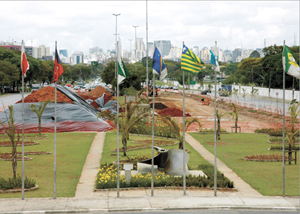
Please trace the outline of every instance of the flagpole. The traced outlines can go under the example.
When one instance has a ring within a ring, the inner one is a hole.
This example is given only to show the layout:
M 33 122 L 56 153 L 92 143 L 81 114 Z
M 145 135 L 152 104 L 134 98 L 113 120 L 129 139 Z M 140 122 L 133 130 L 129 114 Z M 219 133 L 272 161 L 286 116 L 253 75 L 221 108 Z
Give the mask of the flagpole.
M 148 7 L 147 0 L 146 1 L 146 50 L 147 48 L 146 53 L 146 72 L 147 76 L 146 80 L 147 88 L 147 100 L 149 99 L 148 86 L 149 83 L 148 78 L 149 80 L 148 73 Z
M 186 179 L 185 162 L 185 87 L 184 82 L 185 78 L 184 78 L 185 76 L 184 71 L 183 69 L 183 185 L 184 195 L 186 195 Z M 183 45 L 184 47 L 184 43 L 183 41 Z
M 214 196 L 217 196 L 217 156 L 216 158 L 217 154 L 217 126 L 216 115 L 217 113 L 216 108 L 217 100 L 216 93 L 217 95 L 216 73 L 216 66 L 215 68 L 215 95 L 214 93 L 215 99 L 215 107 L 214 124 L 215 131 L 214 142 Z
M 153 72 L 153 101 L 152 106 L 153 110 L 152 115 L 152 155 L 151 159 L 152 157 L 151 164 L 151 196 L 154 196 L 154 120 L 155 104 L 155 75 Z
M 283 138 L 282 153 L 283 157 L 282 162 L 282 182 L 283 180 L 282 192 L 283 198 L 285 195 L 285 68 L 283 68 L 283 133 L 282 131 Z M 285 41 L 284 39 L 283 46 L 283 51 L 285 46 Z
M 55 121 L 54 132 L 55 136 L 54 147 L 54 190 L 53 199 L 56 199 L 56 151 L 57 135 L 56 131 L 57 127 L 57 108 L 56 110 L 57 106 L 57 81 L 55 81 L 55 112 L 54 117 Z M 57 49 L 57 41 L 55 41 L 55 52 Z
M 117 197 L 121 196 L 120 195 L 119 191 L 120 187 L 120 169 L 119 152 L 119 105 L 119 81 L 118 83 L 119 76 L 117 71 L 116 69 L 117 77 Z M 119 60 L 118 56 L 119 52 L 118 40 L 117 42 L 117 47 L 116 51 L 117 51 L 116 55 L 117 57 L 117 61 Z
M 23 75 L 22 64 L 21 66 L 22 83 L 22 200 L 24 200 L 24 179 L 25 175 L 24 158 L 24 73 Z M 24 44 L 22 39 L 22 48 L 24 48 Z M 21 61 L 23 57 L 24 56 L 21 56 Z M 22 51 L 21 54 L 23 54 Z

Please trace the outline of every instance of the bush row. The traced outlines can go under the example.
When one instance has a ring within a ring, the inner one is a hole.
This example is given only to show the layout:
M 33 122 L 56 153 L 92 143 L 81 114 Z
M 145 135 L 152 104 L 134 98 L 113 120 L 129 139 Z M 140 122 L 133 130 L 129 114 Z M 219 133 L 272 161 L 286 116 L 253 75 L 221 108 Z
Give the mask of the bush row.
M 117 188 L 117 166 L 112 164 L 104 164 L 101 168 L 97 175 L 95 187 L 97 189 Z M 200 176 L 186 175 L 186 187 L 205 187 L 209 188 L 214 186 L 214 167 L 211 165 L 199 165 L 198 168 L 202 170 L 207 176 Z M 120 178 L 120 188 L 133 187 L 151 187 L 151 174 L 149 173 L 144 175 L 140 174 L 131 176 L 131 180 L 128 185 L 125 180 L 125 176 L 121 175 Z M 164 187 L 168 186 L 179 187 L 183 185 L 183 177 L 178 177 L 167 175 L 162 172 L 158 172 L 154 177 L 154 187 Z M 230 188 L 234 188 L 234 183 L 227 178 L 223 174 L 218 171 L 217 178 L 217 187 Z
M 22 180 L 21 176 L 17 176 L 16 178 L 10 178 L 7 180 L 1 177 L 0 178 L 0 189 L 3 190 L 13 189 L 18 188 L 22 188 Z M 32 179 L 25 177 L 24 182 L 24 188 L 31 188 L 36 186 L 36 181 Z
M 159 125 L 155 125 L 154 130 L 154 135 L 157 136 L 172 138 L 176 138 L 176 136 L 174 133 L 173 129 L 169 126 L 160 122 L 156 122 L 154 123 Z M 152 135 L 152 123 L 147 123 L 140 121 L 142 122 L 137 123 L 131 130 L 130 133 L 137 134 Z

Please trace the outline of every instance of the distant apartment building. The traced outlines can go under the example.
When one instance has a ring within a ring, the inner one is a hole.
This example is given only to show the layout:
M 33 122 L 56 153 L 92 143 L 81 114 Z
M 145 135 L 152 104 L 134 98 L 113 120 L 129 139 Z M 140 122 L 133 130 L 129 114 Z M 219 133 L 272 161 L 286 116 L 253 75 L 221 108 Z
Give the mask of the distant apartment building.
M 194 46 L 192 49 L 193 53 L 198 56 L 199 56 L 199 46 Z
M 182 50 L 181 48 L 175 47 L 171 47 L 171 48 L 169 53 L 170 54 L 163 59 L 168 59 L 174 61 L 179 61 L 181 60 Z
M 203 47 L 200 51 L 199 56 L 201 60 L 205 63 L 210 63 L 210 52 L 208 48 L 207 47 Z
M 0 43 L 0 47 L 3 47 L 7 49 L 17 50 L 21 51 L 21 45 L 17 45 L 13 43 Z
M 61 54 L 65 57 L 68 57 L 68 51 L 65 49 L 61 49 L 63 50 L 59 50 L 59 54 Z
M 45 59 L 45 57 L 47 57 L 51 56 L 50 51 L 50 47 L 46 47 L 45 45 L 41 45 L 38 47 L 34 47 L 33 50 L 33 57 L 39 59 Z
M 99 53 L 103 53 L 103 49 L 98 47 L 92 47 L 94 48 L 89 48 L 89 53 L 91 54 L 95 53 L 95 54 Z
M 232 51 L 228 50 L 224 50 L 223 53 L 223 61 L 227 63 L 232 61 Z
M 223 51 L 219 48 L 217 46 L 217 42 L 215 42 L 215 44 L 212 48 L 211 46 L 211 50 L 213 53 L 218 59 L 218 61 L 224 61 L 223 55 Z M 211 59 L 211 55 L 210 53 L 210 57 Z
M 72 65 L 78 64 L 80 63 L 84 63 L 84 56 L 83 52 L 79 51 L 75 51 L 72 55 L 71 59 L 72 61 Z
M 242 52 L 240 48 L 237 48 L 233 51 L 232 56 L 232 62 L 240 62 L 238 61 L 242 59 L 241 58 Z
M 168 56 L 171 49 L 171 41 L 169 40 L 156 40 L 158 41 L 154 41 L 154 46 L 155 46 L 159 49 L 162 56 L 163 57 Z

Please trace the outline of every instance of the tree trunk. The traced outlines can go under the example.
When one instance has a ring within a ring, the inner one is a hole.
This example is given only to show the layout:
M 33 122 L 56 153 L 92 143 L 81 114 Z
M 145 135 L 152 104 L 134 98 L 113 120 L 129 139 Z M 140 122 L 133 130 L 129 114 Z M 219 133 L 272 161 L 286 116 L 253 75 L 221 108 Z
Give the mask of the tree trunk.
M 42 128 L 41 123 L 41 117 L 38 118 L 39 126 L 39 134 L 41 137 L 41 132 Z
M 237 133 L 237 118 L 235 121 L 235 133 Z
M 289 165 L 291 165 L 292 159 L 292 146 L 290 142 L 289 146 L 288 159 Z
M 12 142 L 12 165 L 13 173 L 13 177 L 16 178 L 17 164 L 17 153 L 16 149 L 17 147 L 16 142 Z
M 183 150 L 183 141 L 180 141 L 179 144 L 179 149 Z
M 217 140 L 220 140 L 220 128 L 221 130 L 220 123 L 220 119 L 218 119 L 217 124 Z
M 127 156 L 126 152 L 127 148 L 127 138 L 126 140 L 127 136 L 122 135 L 122 139 L 123 151 L 124 156 Z

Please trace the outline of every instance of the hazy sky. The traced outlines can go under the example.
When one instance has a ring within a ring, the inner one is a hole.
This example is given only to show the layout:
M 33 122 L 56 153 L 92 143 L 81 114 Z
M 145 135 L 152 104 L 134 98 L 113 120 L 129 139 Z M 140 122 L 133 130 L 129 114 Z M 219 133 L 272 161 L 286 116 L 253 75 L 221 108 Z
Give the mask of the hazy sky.
M 182 47 L 183 40 L 187 47 L 191 48 L 195 46 L 211 48 L 217 40 L 220 49 L 250 48 L 264 48 L 264 39 L 266 39 L 266 45 L 282 45 L 285 39 L 287 46 L 293 46 L 296 37 L 296 45 L 299 45 L 299 1 L 157 1 L 149 0 L 148 5 L 148 43 L 157 40 L 170 40 L 173 46 Z M 0 41 L 19 41 L 24 40 L 26 45 L 37 46 L 43 44 L 50 47 L 50 52 L 54 51 L 56 40 L 59 49 L 67 49 L 69 56 L 75 51 L 82 51 L 87 55 L 89 48 L 97 46 L 105 50 L 114 49 L 115 45 L 116 17 L 111 14 L 121 14 L 117 19 L 117 26 L 123 48 L 129 50 L 130 46 L 129 39 L 133 39 L 130 48 L 134 48 L 135 29 L 133 25 L 137 26 L 137 38 L 143 38 L 146 44 L 146 1 L 123 1 L 0 1 L 1 8 L 0 19 Z

